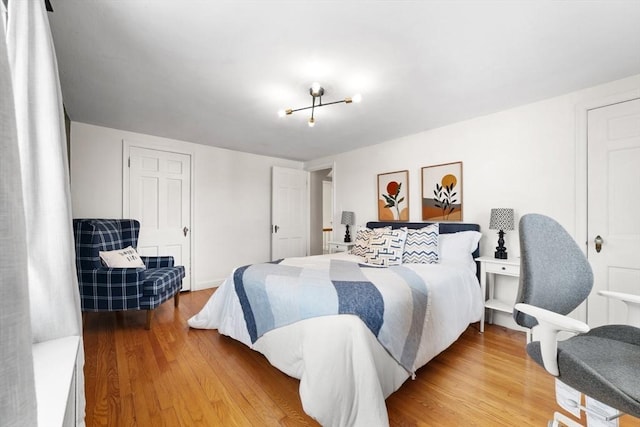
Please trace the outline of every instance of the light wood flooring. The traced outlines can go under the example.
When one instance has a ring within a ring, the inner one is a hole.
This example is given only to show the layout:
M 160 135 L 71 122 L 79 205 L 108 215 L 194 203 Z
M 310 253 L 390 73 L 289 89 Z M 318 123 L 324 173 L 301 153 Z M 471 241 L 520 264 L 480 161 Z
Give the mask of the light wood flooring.
M 86 426 L 318 426 L 316 422 L 303 412 L 298 395 L 299 382 L 272 367 L 262 355 L 213 330 L 191 330 L 185 321 L 201 309 L 214 290 L 182 293 L 179 306 L 175 311 L 172 300 L 156 309 L 151 331 L 145 330 L 145 314 L 141 312 L 93 313 L 86 314 L 84 327 L 86 408 Z M 469 327 L 458 341 L 418 371 L 416 380 L 409 380 L 386 400 L 391 426 L 544 426 L 556 409 L 553 379 L 525 355 L 525 334 L 488 324 L 484 334 L 479 333 L 477 323 Z M 620 426 L 640 426 L 639 420 L 624 416 Z

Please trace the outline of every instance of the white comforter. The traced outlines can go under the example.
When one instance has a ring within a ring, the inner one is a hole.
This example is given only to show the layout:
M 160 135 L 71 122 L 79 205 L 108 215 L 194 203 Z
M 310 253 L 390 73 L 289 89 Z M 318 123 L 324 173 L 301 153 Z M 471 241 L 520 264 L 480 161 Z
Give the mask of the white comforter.
M 303 320 L 268 332 L 252 345 L 231 275 L 212 296 L 203 309 L 188 322 L 191 327 L 213 329 L 238 340 L 266 356 L 270 363 L 285 373 L 300 380 L 300 395 L 304 411 L 325 426 L 388 426 L 388 417 L 384 400 L 411 375 L 393 359 L 359 318 L 351 315 L 333 315 Z M 454 342 L 469 324 L 480 319 L 483 308 L 483 301 L 476 276 L 466 265 L 452 264 L 404 264 L 423 277 L 429 288 L 430 307 L 415 365 L 422 366 Z M 360 262 L 361 258 L 345 253 L 317 256 L 319 263 L 322 257 L 331 257 Z M 295 258 L 283 262 L 297 264 Z

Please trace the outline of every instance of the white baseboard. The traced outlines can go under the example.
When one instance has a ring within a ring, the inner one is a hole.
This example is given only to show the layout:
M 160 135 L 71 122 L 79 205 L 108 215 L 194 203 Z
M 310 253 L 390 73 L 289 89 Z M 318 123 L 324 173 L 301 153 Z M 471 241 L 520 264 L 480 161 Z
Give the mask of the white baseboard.
M 223 283 L 225 279 L 216 279 L 212 280 L 206 281 L 196 283 L 196 284 L 194 289 L 191 290 L 195 291 L 213 288 L 215 288 L 219 286 Z

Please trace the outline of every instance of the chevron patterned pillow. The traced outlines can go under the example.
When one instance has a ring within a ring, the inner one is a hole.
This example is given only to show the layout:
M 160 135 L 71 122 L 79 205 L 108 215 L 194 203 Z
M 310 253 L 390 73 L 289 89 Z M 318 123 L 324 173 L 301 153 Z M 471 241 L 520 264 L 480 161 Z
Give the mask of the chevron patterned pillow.
M 354 245 L 351 250 L 351 254 L 360 256 L 365 258 L 366 251 L 369 245 L 369 239 L 371 234 L 373 230 L 366 228 L 362 228 L 357 231 L 356 236 L 354 241 Z
M 374 229 L 370 236 L 369 245 L 365 254 L 365 262 L 369 264 L 384 266 L 400 265 L 402 262 L 402 257 L 407 231 L 407 227 L 394 230 L 382 229 Z
M 439 224 L 435 223 L 419 229 L 408 229 L 403 254 L 403 263 L 408 263 L 429 264 L 438 263 Z

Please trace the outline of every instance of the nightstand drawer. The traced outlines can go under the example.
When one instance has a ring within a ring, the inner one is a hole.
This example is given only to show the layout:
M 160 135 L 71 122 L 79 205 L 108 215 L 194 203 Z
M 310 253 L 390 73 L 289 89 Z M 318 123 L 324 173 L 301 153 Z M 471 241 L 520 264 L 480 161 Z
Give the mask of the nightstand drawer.
M 329 253 L 344 252 L 350 251 L 354 244 L 353 242 L 329 242 L 328 245 Z
M 331 243 L 329 246 L 329 250 L 332 252 L 338 252 L 345 251 L 345 247 L 343 245 L 335 243 Z
M 505 275 L 515 276 L 519 276 L 520 271 L 520 267 L 521 266 L 517 265 L 496 264 L 488 262 L 486 264 L 486 273 L 495 273 Z

